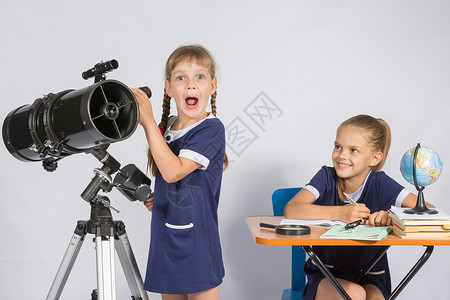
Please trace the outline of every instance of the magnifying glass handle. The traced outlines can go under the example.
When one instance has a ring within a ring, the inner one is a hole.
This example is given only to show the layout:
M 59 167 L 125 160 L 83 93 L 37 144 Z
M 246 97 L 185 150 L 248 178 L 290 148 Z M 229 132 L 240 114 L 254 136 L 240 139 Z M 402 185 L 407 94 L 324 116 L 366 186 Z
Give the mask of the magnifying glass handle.
M 269 224 L 265 223 L 260 223 L 260 227 L 272 228 L 276 228 L 276 225 Z

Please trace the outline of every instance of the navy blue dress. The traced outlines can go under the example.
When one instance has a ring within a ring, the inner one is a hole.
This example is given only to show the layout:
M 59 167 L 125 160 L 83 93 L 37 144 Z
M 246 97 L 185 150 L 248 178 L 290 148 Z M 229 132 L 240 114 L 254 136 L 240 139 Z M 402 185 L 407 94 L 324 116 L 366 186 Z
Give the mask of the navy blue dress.
M 358 276 L 360 271 L 367 266 L 368 262 L 374 257 L 381 247 L 377 246 L 369 247 L 347 246 L 314 246 L 313 249 L 321 260 L 330 270 L 335 277 L 352 281 Z M 371 172 L 368 177 L 358 203 L 363 203 L 369 208 L 372 213 L 382 210 L 387 211 L 390 207 L 396 203 L 397 196 L 404 188 L 391 178 L 382 172 Z M 324 166 L 320 170 L 312 179 L 308 185 L 314 187 L 321 195 L 315 200 L 314 204 L 321 205 L 336 206 L 345 205 L 338 197 L 336 181 L 337 176 L 334 168 Z M 391 291 L 391 282 L 387 256 L 385 253 L 368 274 L 358 283 L 362 285 L 370 283 L 378 287 L 386 299 Z M 324 276 L 318 268 L 313 264 L 311 258 L 305 262 L 304 270 L 308 280 L 302 295 L 302 299 L 314 299 L 318 285 Z
M 149 291 L 158 293 L 179 294 L 188 294 L 203 291 L 220 285 L 224 276 L 224 270 L 218 228 L 218 218 L 217 214 L 220 192 L 225 149 L 225 129 L 220 120 L 212 116 L 208 117 L 180 131 L 167 130 L 164 136 L 170 148 L 176 156 L 188 158 L 199 163 L 203 166 L 191 173 L 176 183 L 167 183 L 158 171 L 155 181 L 155 190 L 151 224 L 151 238 L 146 276 L 144 288 Z M 174 119 L 170 118 L 169 125 L 173 123 Z

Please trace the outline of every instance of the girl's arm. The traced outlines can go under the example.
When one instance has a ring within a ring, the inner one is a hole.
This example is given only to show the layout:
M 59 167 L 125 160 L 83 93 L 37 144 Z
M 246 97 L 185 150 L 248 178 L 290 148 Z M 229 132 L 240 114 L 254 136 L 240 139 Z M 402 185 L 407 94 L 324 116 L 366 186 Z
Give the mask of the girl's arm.
M 201 166 L 200 164 L 186 158 L 175 156 L 166 143 L 154 118 L 151 103 L 145 93 L 139 89 L 131 89 L 135 96 L 139 105 L 140 115 L 139 123 L 144 129 L 149 146 L 151 152 L 159 171 L 166 182 L 171 183 L 177 182 Z
M 350 204 L 341 206 L 325 206 L 312 204 L 315 200 L 315 196 L 308 189 L 302 189 L 294 198 L 289 201 L 284 210 L 284 215 L 286 218 L 297 219 L 319 219 L 340 220 L 347 223 L 362 219 L 368 218 L 370 211 L 363 203 L 358 206 Z

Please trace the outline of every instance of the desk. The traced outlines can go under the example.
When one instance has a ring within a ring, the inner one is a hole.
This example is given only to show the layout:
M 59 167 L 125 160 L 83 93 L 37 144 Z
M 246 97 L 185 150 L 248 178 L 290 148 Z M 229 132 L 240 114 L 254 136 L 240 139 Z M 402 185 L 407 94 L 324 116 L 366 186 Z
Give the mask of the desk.
M 251 216 L 246 218 L 249 229 L 256 243 L 264 245 L 276 245 L 301 246 L 321 271 L 332 283 L 344 299 L 352 300 L 339 283 L 313 250 L 311 246 L 335 246 L 339 245 L 346 246 L 383 246 L 379 252 L 355 280 L 356 283 L 367 274 L 370 270 L 386 252 L 390 246 L 405 246 L 409 245 L 420 246 L 426 246 L 425 252 L 391 294 L 388 299 L 395 299 L 413 277 L 425 263 L 427 261 L 436 245 L 443 245 L 450 246 L 450 238 L 432 239 L 402 239 L 394 234 L 390 234 L 380 241 L 361 241 L 342 239 L 321 239 L 320 236 L 327 230 L 318 226 L 311 226 L 311 233 L 303 236 L 288 236 L 276 234 L 273 230 L 259 227 L 259 223 L 266 223 L 278 225 L 284 217 L 278 216 Z

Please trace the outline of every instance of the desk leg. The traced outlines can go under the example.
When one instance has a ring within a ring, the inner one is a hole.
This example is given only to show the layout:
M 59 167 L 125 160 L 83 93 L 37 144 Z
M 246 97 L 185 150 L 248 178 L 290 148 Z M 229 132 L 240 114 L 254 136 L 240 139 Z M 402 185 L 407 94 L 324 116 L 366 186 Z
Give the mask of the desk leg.
M 391 246 L 385 246 L 380 249 L 380 250 L 375 256 L 372 260 L 367 266 L 358 276 L 354 281 L 356 283 L 358 283 L 362 278 L 368 274 L 373 267 L 379 260 L 387 251 L 390 247 Z
M 433 252 L 434 246 L 425 246 L 427 247 L 424 253 L 413 267 L 399 284 L 391 294 L 388 299 L 388 300 L 395 299 L 409 282 L 415 275 L 426 262 L 429 258 Z
M 324 275 L 333 285 L 342 297 L 347 300 L 351 300 L 350 296 L 349 296 L 340 284 L 326 266 L 324 265 L 316 254 L 310 246 L 302 246 L 302 247 L 319 269 Z

